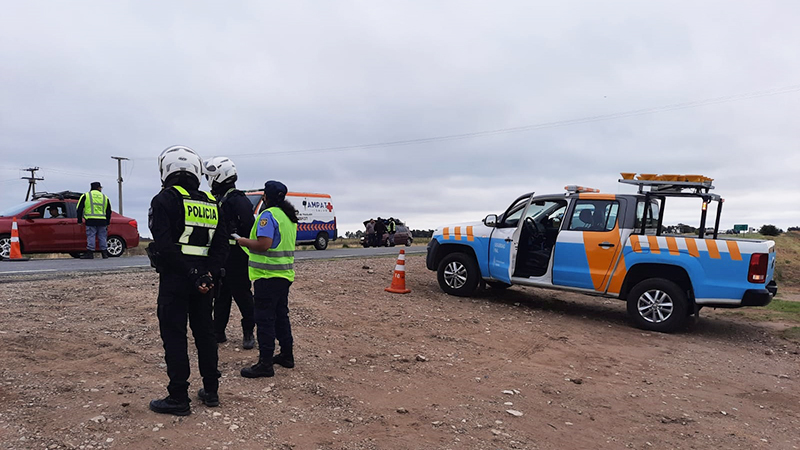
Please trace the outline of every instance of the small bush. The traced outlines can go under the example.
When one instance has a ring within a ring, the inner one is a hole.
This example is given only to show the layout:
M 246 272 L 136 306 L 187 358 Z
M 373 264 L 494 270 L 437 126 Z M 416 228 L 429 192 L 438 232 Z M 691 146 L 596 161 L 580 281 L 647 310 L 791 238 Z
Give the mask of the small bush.
M 759 232 L 761 235 L 768 236 L 777 236 L 781 234 L 783 230 L 781 230 L 775 226 L 770 224 L 771 225 L 764 225 L 760 228 Z

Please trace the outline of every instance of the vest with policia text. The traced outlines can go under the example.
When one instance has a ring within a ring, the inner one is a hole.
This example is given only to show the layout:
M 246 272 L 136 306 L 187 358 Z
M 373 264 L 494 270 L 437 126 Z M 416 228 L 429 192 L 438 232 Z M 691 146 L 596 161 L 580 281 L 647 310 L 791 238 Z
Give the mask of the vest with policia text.
M 218 209 L 215 198 L 208 192 L 200 191 L 207 196 L 208 201 L 200 200 L 193 200 L 186 189 L 177 185 L 172 187 L 178 191 L 183 198 L 184 220 L 184 230 L 178 241 L 182 254 L 197 256 L 208 256 L 209 250 L 219 219 Z
M 256 280 L 262 278 L 284 278 L 290 281 L 294 281 L 295 273 L 293 267 L 295 246 L 296 242 L 297 227 L 279 207 L 272 207 L 265 210 L 270 212 L 278 224 L 281 239 L 276 248 L 271 248 L 264 252 L 257 252 L 245 249 L 249 255 L 249 280 Z M 250 239 L 257 240 L 257 230 L 260 223 L 265 220 L 261 218 L 264 213 L 263 211 L 250 231 Z
M 90 192 L 83 194 L 84 204 L 84 213 L 83 215 L 84 219 L 95 219 L 106 220 L 106 216 L 107 212 L 106 208 L 108 201 L 106 195 L 99 191 L 95 190 L 91 190 Z

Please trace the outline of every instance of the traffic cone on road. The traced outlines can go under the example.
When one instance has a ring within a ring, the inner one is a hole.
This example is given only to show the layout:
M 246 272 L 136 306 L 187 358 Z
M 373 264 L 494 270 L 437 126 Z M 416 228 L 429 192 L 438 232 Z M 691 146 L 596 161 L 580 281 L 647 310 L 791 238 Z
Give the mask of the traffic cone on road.
M 405 253 L 401 248 L 397 261 L 393 276 L 392 282 L 390 287 L 385 288 L 385 291 L 395 293 L 405 294 L 411 292 L 410 290 L 405 288 Z
M 30 258 L 23 258 L 20 249 L 18 228 L 16 216 L 15 218 L 14 216 L 12 224 L 11 236 L 9 258 L 10 261 L 28 261 Z

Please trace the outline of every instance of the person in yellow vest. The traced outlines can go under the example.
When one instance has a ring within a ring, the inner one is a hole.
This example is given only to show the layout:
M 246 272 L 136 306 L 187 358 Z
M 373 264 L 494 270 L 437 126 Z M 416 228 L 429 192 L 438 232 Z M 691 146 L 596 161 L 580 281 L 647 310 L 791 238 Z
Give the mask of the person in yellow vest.
M 166 398 L 152 400 L 149 405 L 153 412 L 183 416 L 191 414 L 188 390 L 190 371 L 187 340 L 187 317 L 197 351 L 198 366 L 203 386 L 196 395 L 208 407 L 220 406 L 218 391 L 220 374 L 218 367 L 218 350 L 212 316 L 212 290 L 222 276 L 222 269 L 229 252 L 228 233 L 225 219 L 212 194 L 198 190 L 203 166 L 201 158 L 190 148 L 183 146 L 172 146 L 163 151 L 158 160 L 163 189 L 151 200 L 148 222 L 153 240 L 146 251 L 159 275 L 157 314 L 169 381 Z
M 79 225 L 85 220 L 85 228 L 87 239 L 87 251 L 80 257 L 83 259 L 93 259 L 97 240 L 103 259 L 108 258 L 107 245 L 107 228 L 110 222 L 112 211 L 110 201 L 106 195 L 102 193 L 102 187 L 100 182 L 92 182 L 90 186 L 91 190 L 81 196 L 77 205 L 77 221 Z
M 249 255 L 249 278 L 254 281 L 254 314 L 259 352 L 258 364 L 241 369 L 241 375 L 248 378 L 269 377 L 274 376 L 273 363 L 288 368 L 294 368 L 293 339 L 289 317 L 288 301 L 289 289 L 295 278 L 295 273 L 293 265 L 298 222 L 297 211 L 291 203 L 285 199 L 287 188 L 282 182 L 271 180 L 264 183 L 264 201 L 266 208 L 256 220 L 248 238 L 238 237 L 237 242 L 241 247 L 246 248 Z M 274 355 L 276 338 L 280 346 L 280 354 Z

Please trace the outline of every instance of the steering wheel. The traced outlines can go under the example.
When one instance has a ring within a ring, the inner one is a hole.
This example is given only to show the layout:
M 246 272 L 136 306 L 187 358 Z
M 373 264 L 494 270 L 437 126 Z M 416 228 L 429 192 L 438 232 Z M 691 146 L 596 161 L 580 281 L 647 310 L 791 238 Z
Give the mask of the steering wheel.
M 541 223 L 537 222 L 531 217 L 526 217 L 524 223 L 524 225 L 529 233 L 533 236 L 540 235 L 544 235 L 546 232 L 545 226 Z

